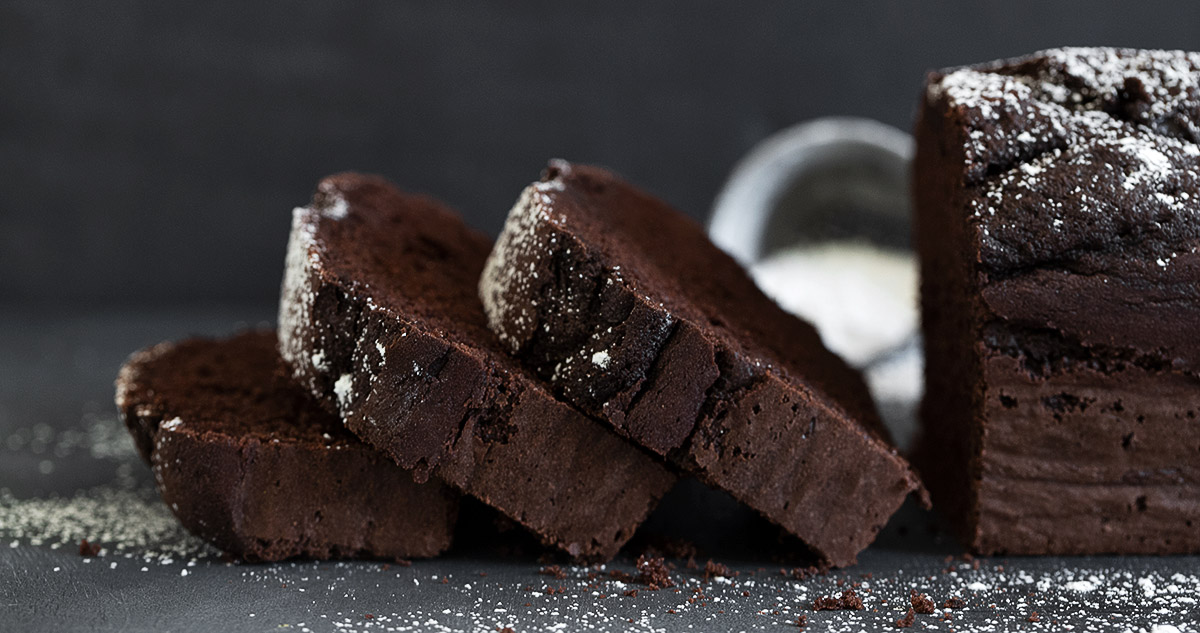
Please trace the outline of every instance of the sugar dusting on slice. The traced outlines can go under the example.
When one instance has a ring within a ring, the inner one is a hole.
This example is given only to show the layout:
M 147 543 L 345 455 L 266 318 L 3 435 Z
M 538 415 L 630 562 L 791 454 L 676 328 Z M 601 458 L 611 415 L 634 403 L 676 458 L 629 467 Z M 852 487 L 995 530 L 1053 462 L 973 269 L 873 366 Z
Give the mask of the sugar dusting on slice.
M 593 353 L 591 358 L 592 364 L 604 369 L 608 368 L 610 361 L 610 354 L 606 351 L 598 351 Z
M 319 265 L 314 212 L 310 208 L 302 207 L 294 210 L 291 230 L 285 260 L 285 273 L 282 286 L 278 322 L 279 349 L 282 356 L 293 369 L 294 377 L 311 390 L 315 390 L 315 378 L 307 368 L 322 372 L 328 371 L 324 351 L 315 348 L 315 342 L 308 340 L 306 334 L 315 297 L 313 278 Z
M 347 410 L 354 396 L 353 387 L 353 376 L 347 373 L 340 376 L 334 384 L 334 392 L 339 406 L 342 410 L 343 415 L 347 415 L 351 412 Z
M 527 306 L 518 301 L 511 301 L 510 297 L 532 294 L 530 289 L 538 281 L 537 264 L 540 258 L 551 256 L 547 246 L 538 238 L 537 227 L 549 217 L 545 207 L 549 202 L 544 183 L 537 183 L 526 188 L 508 215 L 503 231 L 487 260 L 479 282 L 479 294 L 491 329 L 508 348 L 515 352 L 530 336 L 533 328 L 537 326 L 536 306 Z

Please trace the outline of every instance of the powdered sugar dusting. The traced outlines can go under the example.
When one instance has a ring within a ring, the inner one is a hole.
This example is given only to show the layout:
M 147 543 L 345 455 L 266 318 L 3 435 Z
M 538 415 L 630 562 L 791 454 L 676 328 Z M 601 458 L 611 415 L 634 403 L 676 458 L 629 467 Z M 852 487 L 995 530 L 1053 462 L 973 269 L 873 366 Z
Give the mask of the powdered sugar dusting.
M 1067 253 L 1103 238 L 1100 230 L 1110 230 L 1116 217 L 1124 218 L 1122 226 L 1160 222 L 1163 218 L 1200 215 L 1193 192 L 1197 184 L 1200 131 L 1194 113 L 1200 106 L 1200 53 L 1096 48 L 1065 48 L 990 65 L 954 70 L 928 86 L 930 100 L 942 99 L 967 122 L 965 156 L 969 178 L 980 179 L 979 195 L 968 204 L 978 223 L 988 260 L 1007 265 L 1041 256 L 1034 253 Z M 1158 255 L 1147 258 L 1163 268 L 1173 258 Z
M 1079 580 L 1073 581 L 1064 584 L 1064 588 L 1071 591 L 1086 593 L 1095 590 L 1097 587 L 1095 583 L 1091 580 Z
M 317 342 L 308 340 L 309 324 L 315 296 L 313 280 L 318 271 L 320 264 L 316 234 L 316 219 L 311 209 L 302 207 L 294 210 L 291 230 L 285 260 L 285 274 L 282 286 L 278 322 L 279 351 L 292 369 L 294 377 L 311 391 L 316 392 L 316 377 L 313 373 L 322 374 L 329 371 L 324 351 L 316 347 Z
M 1003 74 L 996 72 L 1001 65 L 959 69 L 946 75 L 943 80 L 928 86 L 932 99 L 947 95 L 952 103 L 981 110 L 988 119 L 1002 112 L 995 107 L 1012 96 L 1033 99 L 1073 109 L 1095 110 L 1129 87 L 1129 79 L 1134 77 L 1146 95 L 1146 117 L 1161 117 L 1175 113 L 1181 101 L 1200 88 L 1200 54 L 1178 51 L 1144 50 L 1095 47 L 1067 47 L 1039 52 L 1024 58 L 1001 62 L 1002 66 L 1009 67 L 1035 60 L 1040 62 L 1019 73 Z
M 653 591 L 629 578 L 635 566 L 627 556 L 602 566 L 563 565 L 559 574 L 540 574 L 532 555 L 499 560 L 454 556 L 404 566 L 370 561 L 332 562 L 293 561 L 257 565 L 222 563 L 219 552 L 185 531 L 151 487 L 139 484 L 126 473 L 112 481 L 64 495 L 22 498 L 0 489 L 0 546 L 32 582 L 16 582 L 15 600 L 44 617 L 44 604 L 93 608 L 94 601 L 65 601 L 45 589 L 52 574 L 69 574 L 71 586 L 122 585 L 140 581 L 165 594 L 211 596 L 226 611 L 220 620 L 230 628 L 360 631 L 481 631 L 509 627 L 515 630 L 626 631 L 714 630 L 791 631 L 802 616 L 807 630 L 840 633 L 889 629 L 907 612 L 913 590 L 933 598 L 934 613 L 916 615 L 915 630 L 1060 632 L 1101 630 L 1198 633 L 1200 584 L 1193 557 L 1106 557 L 1067 559 L 1025 558 L 948 561 L 911 543 L 896 551 L 881 543 L 862 553 L 858 567 L 800 579 L 760 559 L 731 565 L 727 575 L 711 577 L 679 560 L 669 572 L 676 586 Z M 65 432 L 43 427 L 15 432 L 0 450 L 58 454 Z M 838 594 L 852 588 L 864 603 L 863 611 L 814 611 L 816 598 Z M 121 468 L 137 467 L 129 435 L 120 432 L 124 450 L 103 449 L 100 453 L 118 455 Z M 62 458 L 98 454 L 92 446 L 73 440 Z M 110 429 L 94 436 L 104 441 L 120 424 L 108 419 L 88 422 Z M 92 557 L 79 555 L 82 538 L 100 547 Z M 952 598 L 961 598 L 961 606 L 942 606 Z M 96 463 L 112 467 L 107 456 Z
M 603 369 L 609 368 L 610 356 L 607 351 L 598 351 L 593 353 L 591 359 L 592 364 Z
M 325 373 L 329 372 L 329 367 L 325 357 L 324 350 L 320 350 L 318 349 L 313 352 L 311 356 L 311 364 L 318 372 Z
M 339 220 L 343 219 L 347 216 L 349 207 L 347 201 L 342 196 L 336 196 L 331 199 L 330 204 L 321 209 L 321 214 L 330 219 Z
M 335 396 L 343 415 L 348 415 L 350 412 L 346 410 L 350 405 L 354 396 L 353 387 L 353 376 L 350 374 L 342 374 L 334 384 L 334 392 Z
M 325 180 L 318 184 L 318 190 L 323 196 L 322 203 L 316 210 L 325 217 L 335 220 L 343 220 L 347 215 L 349 210 L 349 206 L 347 201 L 342 193 L 332 181 Z
M 538 369 L 549 372 L 548 380 L 555 385 L 558 394 L 567 401 L 599 399 L 595 378 L 613 363 L 626 363 L 627 359 L 619 355 L 621 341 L 627 334 L 622 328 L 599 326 L 589 333 L 567 332 L 554 328 L 552 320 L 580 318 L 597 294 L 616 290 L 609 287 L 625 282 L 619 263 L 597 272 L 575 264 L 573 249 L 590 249 L 575 235 L 569 225 L 570 204 L 586 204 L 587 188 L 572 181 L 576 167 L 565 161 L 552 159 L 548 178 L 527 187 L 509 214 L 503 230 L 487 260 L 478 288 L 490 328 L 511 352 L 518 353 L 534 337 L 563 349 Z M 675 321 L 660 300 L 641 294 L 640 300 L 663 311 L 659 335 L 663 337 Z M 548 269 L 558 278 L 546 279 Z
M 978 113 L 980 119 L 996 126 L 988 133 L 975 129 L 970 135 L 969 160 L 996 153 L 998 146 L 1013 150 L 1058 139 L 1066 144 L 1076 143 L 1084 136 L 1100 136 L 1112 139 L 1145 135 L 1156 122 L 1168 120 L 1179 130 L 1173 136 L 1192 155 L 1198 152 L 1195 141 L 1200 138 L 1200 128 L 1194 120 L 1179 115 L 1200 91 L 1200 54 L 1175 51 L 1148 51 L 1102 48 L 1068 48 L 1045 51 L 1025 58 L 1002 63 L 1006 65 L 956 69 L 928 86 L 929 99 L 946 98 L 950 106 Z M 1136 99 L 1136 112 L 1131 120 L 1143 133 L 1134 135 L 1131 124 L 1114 118 L 1110 111 L 1126 99 Z M 1154 162 L 1156 157 L 1143 153 L 1143 159 Z M 1018 64 L 1025 64 L 1018 73 L 1011 70 Z M 1131 88 L 1139 94 L 1130 96 Z M 1157 160 L 1159 166 L 1170 164 Z
M 1135 76 L 1149 97 L 1147 104 L 1151 116 L 1162 116 L 1168 114 L 1177 106 L 1182 95 L 1195 91 L 1200 84 L 1200 54 L 1178 51 L 1153 51 L 1129 49 L 1069 47 L 1045 51 L 1044 55 L 1054 63 L 1052 73 L 1059 80 L 1067 76 L 1083 83 L 1079 90 L 1067 93 L 1058 100 L 1078 102 L 1098 97 L 1106 97 L 1126 88 L 1128 79 Z M 1064 95 L 1061 91 L 1054 93 L 1046 91 L 1047 96 Z
M 546 245 L 540 242 L 537 229 L 543 221 L 548 220 L 548 214 L 544 206 L 549 203 L 544 183 L 537 183 L 526 188 L 508 215 L 503 231 L 488 258 L 479 282 L 479 294 L 487 316 L 489 327 L 510 350 L 517 351 L 529 337 L 537 319 L 536 310 L 526 306 L 521 301 L 511 301 L 510 297 L 528 293 L 532 285 L 539 282 L 536 267 L 539 257 L 550 256 Z
M 1172 162 L 1164 154 L 1148 144 L 1140 143 L 1135 138 L 1126 138 L 1119 141 L 1125 147 L 1127 152 L 1141 164 L 1133 171 L 1125 176 L 1123 187 L 1127 190 L 1133 190 L 1148 183 L 1161 182 L 1167 177 L 1174 168 Z
M 152 490 L 129 490 L 107 486 L 78 491 L 72 496 L 19 499 L 6 490 L 0 488 L 0 537 L 36 546 L 77 548 L 81 538 L 102 546 L 96 556 L 116 561 L 127 559 L 145 564 L 171 564 L 178 560 L 216 557 L 220 553 L 187 532 Z

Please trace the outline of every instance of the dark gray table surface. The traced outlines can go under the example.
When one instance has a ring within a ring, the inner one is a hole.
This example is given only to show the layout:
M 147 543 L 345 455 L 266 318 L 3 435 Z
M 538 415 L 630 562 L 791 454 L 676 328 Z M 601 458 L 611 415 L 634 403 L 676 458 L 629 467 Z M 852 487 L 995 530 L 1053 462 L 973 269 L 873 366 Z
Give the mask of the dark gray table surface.
M 914 629 L 950 631 L 1199 631 L 1200 557 L 1119 557 L 966 559 L 929 514 L 911 506 L 902 510 L 855 567 L 800 581 L 781 575 L 780 551 L 759 521 L 727 500 L 689 482 L 672 493 L 639 537 L 643 542 L 660 535 L 682 536 L 698 543 L 700 567 L 710 556 L 740 572 L 735 578 L 707 578 L 678 559 L 673 575 L 678 587 L 656 591 L 610 578 L 611 570 L 633 571 L 634 548 L 604 568 L 564 566 L 566 579 L 539 574 L 546 553 L 505 554 L 486 539 L 458 547 L 443 558 L 404 565 L 376 562 L 292 562 L 264 565 L 232 564 L 183 531 L 155 495 L 149 475 L 117 421 L 111 399 L 115 370 L 131 350 L 162 340 L 192 334 L 220 334 L 273 320 L 269 306 L 188 307 L 96 311 L 0 308 L 0 631 L 282 631 L 551 631 L 796 630 L 797 617 L 806 616 L 808 631 L 892 630 L 908 608 L 910 590 L 928 593 L 938 605 L 953 595 L 965 599 L 966 607 L 917 617 Z M 867 607 L 862 611 L 812 611 L 815 597 L 836 594 L 853 585 Z M 104 547 L 99 557 L 80 556 L 78 541 L 91 538 Z

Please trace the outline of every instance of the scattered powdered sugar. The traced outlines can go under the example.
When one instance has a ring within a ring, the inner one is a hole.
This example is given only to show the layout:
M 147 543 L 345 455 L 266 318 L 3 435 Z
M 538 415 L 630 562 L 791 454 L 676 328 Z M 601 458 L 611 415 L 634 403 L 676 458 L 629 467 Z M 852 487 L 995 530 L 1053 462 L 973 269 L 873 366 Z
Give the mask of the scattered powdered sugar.
M 1147 597 L 1151 597 L 1155 595 L 1156 591 L 1156 587 L 1152 579 L 1148 577 L 1138 579 L 1138 585 L 1142 590 L 1143 594 Z
M 1084 593 L 1092 591 L 1096 589 L 1096 585 L 1090 580 L 1079 580 L 1073 581 L 1064 584 L 1064 588 L 1068 590 Z
M 1056 137 L 1075 145 L 1089 136 L 1121 141 L 1153 171 L 1171 170 L 1172 164 L 1153 144 L 1170 139 L 1179 151 L 1195 156 L 1200 149 L 1193 143 L 1148 132 L 1148 128 L 1119 120 L 1102 109 L 1126 89 L 1127 79 L 1134 78 L 1146 92 L 1148 100 L 1139 102 L 1149 120 L 1180 112 L 1184 100 L 1194 99 L 1200 87 L 1200 54 L 1146 50 L 1098 48 L 1062 48 L 1039 53 L 1014 61 L 1043 60 L 1045 65 L 1036 70 L 1012 74 L 998 74 L 995 67 L 959 68 L 928 86 L 930 100 L 946 97 L 950 104 L 978 112 L 981 118 L 997 126 L 988 134 L 973 128 L 967 159 L 977 159 L 990 153 L 989 146 L 1031 146 Z M 1021 127 L 1009 129 L 1009 120 L 1020 122 Z M 1193 137 L 1200 134 L 1200 129 L 1193 129 Z M 1067 89 L 1067 83 L 1080 88 Z
M 18 499 L 5 489 L 0 489 L 0 538 L 9 539 L 39 547 L 78 549 L 81 540 L 101 546 L 98 556 L 134 558 L 159 564 L 169 564 L 175 560 L 217 556 L 218 552 L 186 531 L 153 490 L 144 488 L 128 490 L 107 485 L 80 491 L 71 496 Z
M 1196 633 L 1197 608 L 1185 599 L 1200 590 L 1200 577 L 1175 573 L 1170 578 L 1176 593 L 1161 590 L 1144 597 L 1138 589 L 1141 580 L 1162 584 L 1167 578 L 1155 572 L 1141 574 L 1092 566 L 1083 570 L 1039 571 L 1011 561 L 956 562 L 931 574 L 927 568 L 881 572 L 868 555 L 865 564 L 876 571 L 865 573 L 859 568 L 799 580 L 774 569 L 735 567 L 714 578 L 703 573 L 703 566 L 685 567 L 681 561 L 668 572 L 676 586 L 653 590 L 629 577 L 630 560 L 621 558 L 607 565 L 538 567 L 524 563 L 491 565 L 486 572 L 467 561 L 419 562 L 404 568 L 352 563 L 293 563 L 241 570 L 244 584 L 281 587 L 298 600 L 326 604 L 339 598 L 341 607 L 309 610 L 302 616 L 277 623 L 296 630 L 382 631 L 530 631 L 808 630 L 839 633 L 893 629 L 920 596 L 928 596 L 933 610 L 914 615 L 914 630 L 973 631 L 1115 631 Z M 852 590 L 862 610 L 816 610 L 817 598 L 840 595 Z M 377 593 L 362 589 L 370 587 L 403 587 L 404 597 L 380 601 Z M 1095 586 L 1083 594 L 1072 588 L 1082 581 Z
M 108 444 L 119 427 L 110 417 L 87 422 L 108 427 L 103 431 L 69 435 L 44 427 L 9 433 L 17 455 L 34 450 L 53 454 L 60 445 L 66 457 L 112 455 L 126 475 L 70 494 L 22 498 L 0 489 L 0 564 L 15 564 L 27 580 L 63 573 L 70 585 L 85 594 L 103 586 L 118 601 L 150 587 L 154 595 L 187 595 L 223 609 L 222 622 L 230 628 L 283 628 L 299 631 L 494 631 L 508 626 L 517 631 L 791 630 L 802 617 L 810 630 L 836 633 L 891 629 L 909 608 L 913 591 L 930 596 L 935 612 L 916 616 L 917 627 L 930 630 L 983 631 L 1146 631 L 1198 633 L 1200 584 L 1193 557 L 1052 559 L 1042 558 L 956 560 L 918 551 L 913 543 L 897 551 L 882 543 L 861 554 L 859 566 L 823 575 L 801 576 L 761 567 L 766 559 L 735 564 L 713 577 L 679 559 L 668 573 L 676 586 L 653 590 L 633 579 L 634 563 L 625 556 L 607 565 L 541 569 L 533 555 L 486 560 L 459 555 L 402 565 L 373 562 L 289 562 L 238 566 L 223 562 L 218 552 L 186 532 L 151 488 L 128 476 L 128 468 L 145 469 L 135 458 L 130 437 L 123 436 L 124 448 L 92 449 L 85 437 Z M 94 607 L 94 600 L 65 601 L 43 581 L 22 580 L 4 598 L 27 614 Z M 864 605 L 863 611 L 815 611 L 815 599 L 852 589 Z M 97 548 L 92 556 L 80 556 L 83 539 Z M 114 458 L 102 457 L 94 463 L 111 469 Z M 954 597 L 963 600 L 960 606 L 941 606 Z
M 54 550 L 64 549 L 78 555 L 81 539 L 99 547 L 98 556 L 113 558 L 134 558 L 147 563 L 163 564 L 181 559 L 217 555 L 216 551 L 188 533 L 160 500 L 154 489 L 138 481 L 135 472 L 146 468 L 140 462 L 132 439 L 121 421 L 113 415 L 84 414 L 78 428 L 55 429 L 43 423 L 10 431 L 0 446 L 0 460 L 19 459 L 24 455 L 42 456 L 52 463 L 70 463 L 73 471 L 86 464 L 101 477 L 101 483 L 66 494 L 20 497 L 7 487 L 0 487 L 0 537 L 12 549 L 24 545 Z M 164 423 L 164 427 L 174 428 L 184 423 L 178 417 Z M 60 469 L 42 469 L 46 477 Z M 83 480 L 95 482 L 94 476 Z

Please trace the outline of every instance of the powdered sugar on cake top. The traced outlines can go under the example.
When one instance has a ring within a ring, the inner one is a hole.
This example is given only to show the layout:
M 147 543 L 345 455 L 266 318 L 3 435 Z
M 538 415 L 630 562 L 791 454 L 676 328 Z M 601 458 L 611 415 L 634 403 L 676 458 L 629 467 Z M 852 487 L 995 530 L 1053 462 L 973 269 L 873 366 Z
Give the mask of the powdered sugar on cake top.
M 1167 177 L 1174 168 L 1171 160 L 1161 152 L 1147 144 L 1138 142 L 1132 137 L 1128 137 L 1118 142 L 1127 148 L 1127 151 L 1141 163 L 1133 172 L 1127 174 L 1122 184 L 1125 189 L 1132 190 L 1146 183 L 1161 182 Z
M 927 94 L 932 103 L 942 99 L 964 126 L 965 179 L 978 184 L 977 195 L 967 204 L 978 222 L 984 264 L 1007 267 L 1069 257 L 1074 253 L 1103 248 L 1120 234 L 1149 239 L 1146 261 L 1169 261 L 1172 252 L 1191 251 L 1200 214 L 1196 199 L 1200 178 L 1200 53 L 1099 48 L 1064 48 L 988 65 L 954 70 L 930 83 Z
M 1137 118 L 1148 121 L 1170 116 L 1195 101 L 1200 82 L 1200 54 L 1178 51 L 1147 51 L 1131 49 L 1073 47 L 1049 50 L 996 64 L 954 70 L 929 86 L 930 96 L 936 98 L 945 93 L 954 104 L 979 108 L 987 118 L 998 118 L 1000 101 L 1011 107 L 1013 103 L 1009 96 L 1032 97 L 1042 103 L 1055 104 L 1069 109 L 1092 110 L 1101 109 L 1120 93 L 1132 88 L 1145 92 L 1144 98 L 1139 98 L 1146 108 Z M 1197 139 L 1200 129 L 1194 120 L 1179 135 Z

